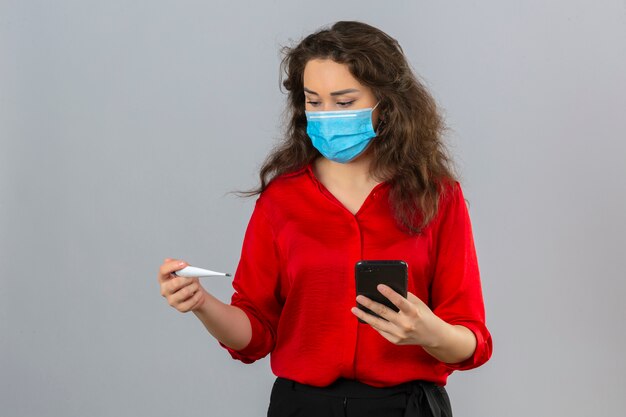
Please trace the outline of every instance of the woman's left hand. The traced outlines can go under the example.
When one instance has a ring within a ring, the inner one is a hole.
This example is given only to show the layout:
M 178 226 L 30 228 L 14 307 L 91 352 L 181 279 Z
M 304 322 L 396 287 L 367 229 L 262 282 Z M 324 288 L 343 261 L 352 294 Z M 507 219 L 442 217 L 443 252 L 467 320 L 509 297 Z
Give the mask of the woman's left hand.
M 351 308 L 352 313 L 370 325 L 389 341 L 397 345 L 420 345 L 424 347 L 437 347 L 447 324 L 432 312 L 428 305 L 412 293 L 408 292 L 405 298 L 386 285 L 380 283 L 376 288 L 399 309 L 399 313 L 362 295 L 357 296 L 357 302 L 384 318 L 384 320 L 367 313 L 356 307 Z

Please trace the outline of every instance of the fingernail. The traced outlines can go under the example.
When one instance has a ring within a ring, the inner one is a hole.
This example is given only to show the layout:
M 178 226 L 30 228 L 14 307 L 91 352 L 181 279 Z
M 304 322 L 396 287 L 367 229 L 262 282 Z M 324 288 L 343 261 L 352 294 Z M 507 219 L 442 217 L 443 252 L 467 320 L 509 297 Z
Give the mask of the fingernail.
M 178 265 L 181 266 L 185 265 L 185 263 L 186 262 L 182 261 L 181 262 L 180 261 Z

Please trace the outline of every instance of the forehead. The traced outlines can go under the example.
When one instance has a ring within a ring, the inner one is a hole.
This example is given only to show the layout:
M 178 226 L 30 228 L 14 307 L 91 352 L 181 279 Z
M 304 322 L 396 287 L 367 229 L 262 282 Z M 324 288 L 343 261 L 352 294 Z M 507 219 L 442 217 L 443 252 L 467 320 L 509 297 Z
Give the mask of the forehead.
M 304 86 L 309 89 L 320 93 L 349 88 L 364 88 L 351 74 L 346 64 L 342 64 L 328 59 L 314 59 L 307 62 L 304 71 L 303 78 Z

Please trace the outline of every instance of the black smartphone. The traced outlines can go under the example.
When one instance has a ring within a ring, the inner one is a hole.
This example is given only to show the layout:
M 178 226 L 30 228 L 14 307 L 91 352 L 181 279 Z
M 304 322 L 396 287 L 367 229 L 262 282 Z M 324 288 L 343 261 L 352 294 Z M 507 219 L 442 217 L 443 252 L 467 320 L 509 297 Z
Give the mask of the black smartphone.
M 408 267 L 406 262 L 401 260 L 360 260 L 355 265 L 356 293 L 364 295 L 372 300 L 387 306 L 395 311 L 400 311 L 394 304 L 378 291 L 377 285 L 382 283 L 388 286 L 406 298 L 407 296 Z M 357 307 L 362 310 L 377 317 L 381 317 L 357 302 Z M 364 321 L 359 318 L 360 323 Z

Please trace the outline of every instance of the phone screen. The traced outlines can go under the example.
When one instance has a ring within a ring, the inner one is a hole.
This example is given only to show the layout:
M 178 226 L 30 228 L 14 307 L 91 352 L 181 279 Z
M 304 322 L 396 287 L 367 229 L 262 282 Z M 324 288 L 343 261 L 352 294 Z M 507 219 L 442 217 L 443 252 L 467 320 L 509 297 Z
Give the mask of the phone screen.
M 378 291 L 377 285 L 382 283 L 388 286 L 406 298 L 407 294 L 407 288 L 408 268 L 406 262 L 399 260 L 366 260 L 356 262 L 355 268 L 356 288 L 357 295 L 363 294 L 372 300 L 387 306 L 395 311 L 399 310 L 394 304 Z M 377 317 L 379 316 L 367 308 L 357 302 L 357 307 L 364 311 Z

